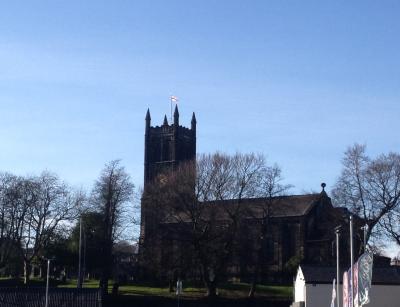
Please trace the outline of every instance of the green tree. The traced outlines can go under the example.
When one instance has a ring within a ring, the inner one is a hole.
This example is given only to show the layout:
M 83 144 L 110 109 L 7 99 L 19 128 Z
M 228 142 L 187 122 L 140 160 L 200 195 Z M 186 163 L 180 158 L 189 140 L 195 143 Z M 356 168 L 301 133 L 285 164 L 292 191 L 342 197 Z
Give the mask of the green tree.
M 113 260 L 112 253 L 113 245 L 117 239 L 123 232 L 123 213 L 127 211 L 127 205 L 132 206 L 133 198 L 134 186 L 124 167 L 120 165 L 120 160 L 115 160 L 108 163 L 102 171 L 92 190 L 91 201 L 92 205 L 98 212 L 102 214 L 102 222 L 104 229 L 101 248 L 99 252 L 102 262 L 101 269 L 100 286 L 104 295 L 108 293 L 108 280 L 111 276 Z
M 100 275 L 102 264 L 102 259 L 99 255 L 99 252 L 102 248 L 104 238 L 104 234 L 103 213 L 93 211 L 82 213 L 81 218 L 73 229 L 69 241 L 69 248 L 73 254 L 73 259 L 74 273 L 78 272 L 79 245 L 80 233 L 80 221 L 82 221 L 83 240 L 82 249 L 82 258 L 83 273 L 90 276 L 92 278 L 98 278 Z
M 55 235 L 62 229 L 64 229 L 66 222 L 72 222 L 77 216 L 83 205 L 85 197 L 80 191 L 74 191 L 66 184 L 59 179 L 57 175 L 47 172 L 43 172 L 40 176 L 27 178 L 21 188 L 22 198 L 22 203 L 27 207 L 23 222 L 20 251 L 24 261 L 24 274 L 25 284 L 29 281 L 32 261 L 36 261 L 39 255 L 41 255 L 46 247 Z
M 57 175 L 49 172 L 43 172 L 40 176 L 18 177 L 11 174 L 2 174 L 0 177 L 0 268 L 3 263 L 7 263 L 10 256 L 10 251 L 14 252 L 17 248 L 20 257 L 23 261 L 24 265 L 24 275 L 25 283 L 28 283 L 31 270 L 31 266 L 33 262 L 38 263 L 40 256 L 42 256 L 50 243 L 67 224 L 75 219 L 84 201 L 84 195 L 79 191 L 75 191 L 59 179 Z

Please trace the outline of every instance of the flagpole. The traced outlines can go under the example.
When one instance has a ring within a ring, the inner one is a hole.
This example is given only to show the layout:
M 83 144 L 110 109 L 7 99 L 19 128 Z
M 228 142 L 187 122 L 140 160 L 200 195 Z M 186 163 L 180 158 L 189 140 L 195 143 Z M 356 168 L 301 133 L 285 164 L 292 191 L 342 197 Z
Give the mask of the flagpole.
M 340 307 L 340 294 L 339 289 L 340 281 L 340 277 L 339 252 L 339 243 L 340 227 L 342 226 L 339 226 L 335 228 L 336 238 L 336 256 L 337 264 L 336 262 L 337 268 L 337 280 L 336 289 L 337 287 L 336 293 L 337 303 L 337 307 Z M 342 284 L 343 285 L 343 282 L 342 280 Z M 342 286 L 342 288 L 344 287 Z
M 353 283 L 354 285 L 353 276 L 353 264 L 354 260 L 353 249 L 353 217 L 354 216 L 350 215 L 350 257 L 351 265 L 350 280 L 351 298 L 351 306 L 349 307 L 353 307 L 354 305 L 354 294 Z
M 170 96 L 170 121 L 172 124 L 172 96 Z

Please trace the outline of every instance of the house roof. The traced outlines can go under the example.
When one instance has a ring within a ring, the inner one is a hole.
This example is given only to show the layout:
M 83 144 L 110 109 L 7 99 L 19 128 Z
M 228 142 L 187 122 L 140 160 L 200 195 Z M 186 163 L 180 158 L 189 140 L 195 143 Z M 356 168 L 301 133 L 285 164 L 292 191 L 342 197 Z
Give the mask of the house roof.
M 331 284 L 334 278 L 336 278 L 336 267 L 329 267 L 307 266 L 300 266 L 304 276 L 305 283 L 312 284 Z M 372 271 L 372 284 L 380 285 L 400 285 L 400 268 L 396 266 L 392 266 L 388 267 L 374 267 Z M 344 270 L 341 270 L 340 275 L 340 282 L 342 282 L 342 278 Z

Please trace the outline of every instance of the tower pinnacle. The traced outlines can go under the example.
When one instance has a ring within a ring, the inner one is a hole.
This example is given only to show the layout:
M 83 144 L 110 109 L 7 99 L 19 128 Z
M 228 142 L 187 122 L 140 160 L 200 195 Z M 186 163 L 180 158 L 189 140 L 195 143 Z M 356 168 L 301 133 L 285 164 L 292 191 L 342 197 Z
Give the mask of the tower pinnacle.
M 149 108 L 147 109 L 149 110 L 147 110 L 145 119 L 146 123 L 146 131 L 149 127 L 150 129 L 151 119 Z
M 196 130 L 196 126 L 197 122 L 196 117 L 194 111 L 192 116 L 191 123 L 191 128 L 192 130 Z
M 178 107 L 176 104 L 174 114 L 174 124 L 175 126 L 179 126 L 179 114 Z

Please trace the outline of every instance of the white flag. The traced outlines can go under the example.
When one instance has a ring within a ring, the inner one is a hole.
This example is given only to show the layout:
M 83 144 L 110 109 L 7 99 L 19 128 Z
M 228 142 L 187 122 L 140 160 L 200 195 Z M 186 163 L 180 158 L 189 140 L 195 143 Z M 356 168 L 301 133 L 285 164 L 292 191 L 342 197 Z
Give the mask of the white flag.
M 336 291 L 336 286 L 335 288 L 336 281 L 334 278 L 333 283 L 332 294 L 331 307 L 335 307 Z
M 370 295 L 372 279 L 373 261 L 373 254 L 368 252 L 361 255 L 358 261 L 359 265 L 358 266 L 358 282 L 359 296 L 359 300 L 360 306 L 370 303 Z
M 171 102 L 178 102 L 178 100 L 179 100 L 177 96 L 170 96 Z

